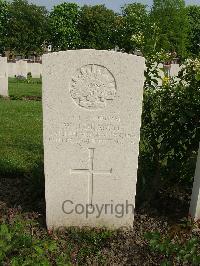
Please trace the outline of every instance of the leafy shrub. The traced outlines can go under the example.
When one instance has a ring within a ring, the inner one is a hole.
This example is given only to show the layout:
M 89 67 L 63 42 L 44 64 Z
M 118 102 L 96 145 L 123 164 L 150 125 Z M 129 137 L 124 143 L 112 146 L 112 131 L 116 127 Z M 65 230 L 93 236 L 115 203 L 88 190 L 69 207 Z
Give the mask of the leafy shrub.
M 172 239 L 168 236 L 166 237 L 162 237 L 160 233 L 156 232 L 149 232 L 145 234 L 145 237 L 148 241 L 150 248 L 153 252 L 158 252 L 164 255 L 163 263 L 162 261 L 161 265 L 165 266 L 170 265 L 184 265 L 181 263 L 192 265 L 199 265 L 200 263 L 200 250 L 199 252 L 200 243 L 199 239 L 196 237 L 191 237 L 183 243 L 180 238 L 175 240 L 176 239 Z M 173 264 L 171 263 L 173 260 Z
M 32 76 L 31 72 L 28 72 L 27 74 L 27 78 L 32 78 Z
M 35 224 L 31 221 L 27 222 L 17 219 L 13 221 L 13 223 L 9 225 L 3 222 L 0 226 L 0 263 L 4 263 L 10 261 L 12 266 L 29 265 L 50 265 L 50 257 L 56 252 L 58 248 L 55 241 L 48 239 L 44 239 L 40 240 L 35 238 L 30 234 L 29 230 L 34 227 Z
M 31 72 L 28 72 L 27 75 L 27 83 L 30 83 L 32 78 L 32 76 Z
M 139 191 L 143 191 L 151 186 L 151 191 L 157 191 L 162 183 L 168 184 L 170 183 L 181 182 L 185 184 L 191 184 L 194 173 L 196 158 L 200 137 L 200 65 L 199 60 L 186 62 L 185 66 L 179 74 L 179 81 L 171 81 L 171 83 L 161 87 L 152 86 L 146 87 L 144 95 L 141 135 L 140 150 L 140 167 L 139 171 L 140 175 L 139 179 L 141 187 Z
M 39 265 L 43 266 L 58 265 L 62 266 L 65 265 L 70 265 L 74 262 L 79 265 L 84 265 L 89 257 L 93 256 L 98 259 L 99 262 L 103 260 L 101 256 L 100 251 L 110 237 L 111 238 L 113 231 L 89 229 L 70 228 L 57 231 L 49 231 L 43 230 L 35 220 L 30 220 L 20 216 L 18 216 L 13 219 L 9 219 L 0 223 L 0 265 L 23 266 L 30 266 Z

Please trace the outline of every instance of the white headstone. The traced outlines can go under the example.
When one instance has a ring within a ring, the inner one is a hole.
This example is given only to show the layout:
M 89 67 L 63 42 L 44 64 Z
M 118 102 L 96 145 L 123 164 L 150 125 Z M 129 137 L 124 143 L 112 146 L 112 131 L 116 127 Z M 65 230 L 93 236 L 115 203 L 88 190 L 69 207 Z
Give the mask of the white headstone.
M 190 209 L 189 214 L 196 220 L 200 219 L 200 148 L 199 146 L 199 151 L 197 161 L 195 175 L 194 179 L 192 195 L 190 205 Z
M 144 58 L 112 51 L 82 50 L 69 51 L 49 54 L 43 56 L 43 101 L 44 123 L 44 135 L 46 212 L 48 228 L 57 228 L 61 226 L 87 226 L 116 228 L 133 225 L 137 175 L 140 132 L 145 62 Z
M 0 57 L 0 95 L 4 97 L 8 97 L 8 69 L 7 58 L 5 57 Z
M 20 60 L 18 61 L 16 61 L 16 76 L 22 76 L 26 78 L 27 78 L 28 71 L 27 62 L 28 61 Z

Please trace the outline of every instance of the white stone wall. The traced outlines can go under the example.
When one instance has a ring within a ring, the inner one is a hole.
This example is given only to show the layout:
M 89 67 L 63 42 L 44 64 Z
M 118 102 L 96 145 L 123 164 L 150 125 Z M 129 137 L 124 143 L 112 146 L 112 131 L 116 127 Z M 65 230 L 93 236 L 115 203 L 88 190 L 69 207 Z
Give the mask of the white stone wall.
M 17 73 L 16 68 L 17 70 L 16 63 L 8 63 L 8 76 L 11 77 L 15 77 L 16 73 Z
M 33 78 L 40 78 L 40 77 L 42 73 L 42 64 L 38 63 L 27 63 L 27 70 L 28 72 L 26 73 L 31 72 Z
M 27 62 L 22 60 L 18 61 L 16 63 L 16 68 L 17 74 L 15 75 L 19 76 L 18 75 L 26 77 L 27 75 Z
M 8 76 L 11 77 L 19 76 L 20 75 L 26 77 L 27 75 L 27 73 L 31 72 L 33 78 L 39 78 L 41 76 L 42 72 L 42 64 L 38 63 L 27 63 L 27 61 L 21 60 L 20 60 L 15 63 L 13 62 L 9 62 L 8 65 Z

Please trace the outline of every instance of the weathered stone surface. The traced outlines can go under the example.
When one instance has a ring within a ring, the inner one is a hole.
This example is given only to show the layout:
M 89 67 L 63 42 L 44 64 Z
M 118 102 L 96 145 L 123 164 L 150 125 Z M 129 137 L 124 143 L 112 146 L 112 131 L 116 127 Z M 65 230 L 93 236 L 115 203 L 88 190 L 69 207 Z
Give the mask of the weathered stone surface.
M 118 228 L 124 226 L 132 226 L 134 217 L 134 209 L 136 189 L 139 146 L 145 62 L 144 58 L 126 54 L 109 51 L 83 50 L 76 50 L 43 55 L 43 96 L 44 130 L 45 173 L 46 191 L 46 211 L 48 228 L 56 228 L 62 226 L 88 226 Z
M 191 196 L 190 210 L 189 212 L 192 217 L 196 220 L 200 219 L 200 147 L 199 150 L 197 161 L 195 174 L 193 186 L 192 197 Z
M 7 58 L 5 57 L 0 57 L 0 95 L 6 97 L 8 96 L 8 73 L 7 62 Z

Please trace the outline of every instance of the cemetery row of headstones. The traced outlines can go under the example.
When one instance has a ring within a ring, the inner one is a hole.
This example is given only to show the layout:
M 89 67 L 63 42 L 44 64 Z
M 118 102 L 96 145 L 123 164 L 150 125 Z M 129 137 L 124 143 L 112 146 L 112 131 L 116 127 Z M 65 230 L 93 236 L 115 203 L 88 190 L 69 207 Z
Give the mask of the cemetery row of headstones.
M 8 62 L 7 66 L 5 65 L 6 63 L 6 58 L 1 57 L 0 70 L 1 71 L 5 71 L 6 68 L 7 77 L 11 77 L 12 78 L 17 77 L 24 78 L 26 79 L 28 75 L 34 78 L 40 78 L 42 74 L 42 64 L 38 62 L 28 62 L 25 60 L 18 60 L 15 62 Z M 176 78 L 180 70 L 180 66 L 177 64 L 172 64 L 166 73 L 165 69 L 162 64 L 160 64 L 156 67 L 160 70 L 158 74 L 160 78 L 156 78 L 158 86 L 162 86 L 163 79 L 165 75 Z M 8 96 L 8 88 L 7 83 L 3 84 L 1 81 L 0 94 L 2 96 Z M 2 77 L 4 77 L 4 74 L 2 74 Z M 6 78 L 5 81 L 7 80 Z
M 145 61 L 143 57 L 112 51 L 80 50 L 47 54 L 43 56 L 43 116 L 45 185 L 47 228 L 57 228 L 63 226 L 88 226 L 118 228 L 124 226 L 132 226 L 134 218 L 134 212 L 136 188 L 142 106 Z M 197 164 L 190 210 L 190 214 L 196 219 L 200 218 L 200 200 L 199 196 L 200 180 L 200 154 Z M 0 87 L 7 86 L 8 80 L 6 59 L 0 58 Z M 7 97 L 7 91 L 3 94 Z
M 39 78 L 41 77 L 42 69 L 42 64 L 39 62 L 29 62 L 25 60 L 19 60 L 15 62 L 9 62 L 8 65 L 8 76 L 10 77 L 14 77 L 19 76 L 24 77 L 26 78 L 28 73 L 31 73 L 31 76 L 34 78 Z

